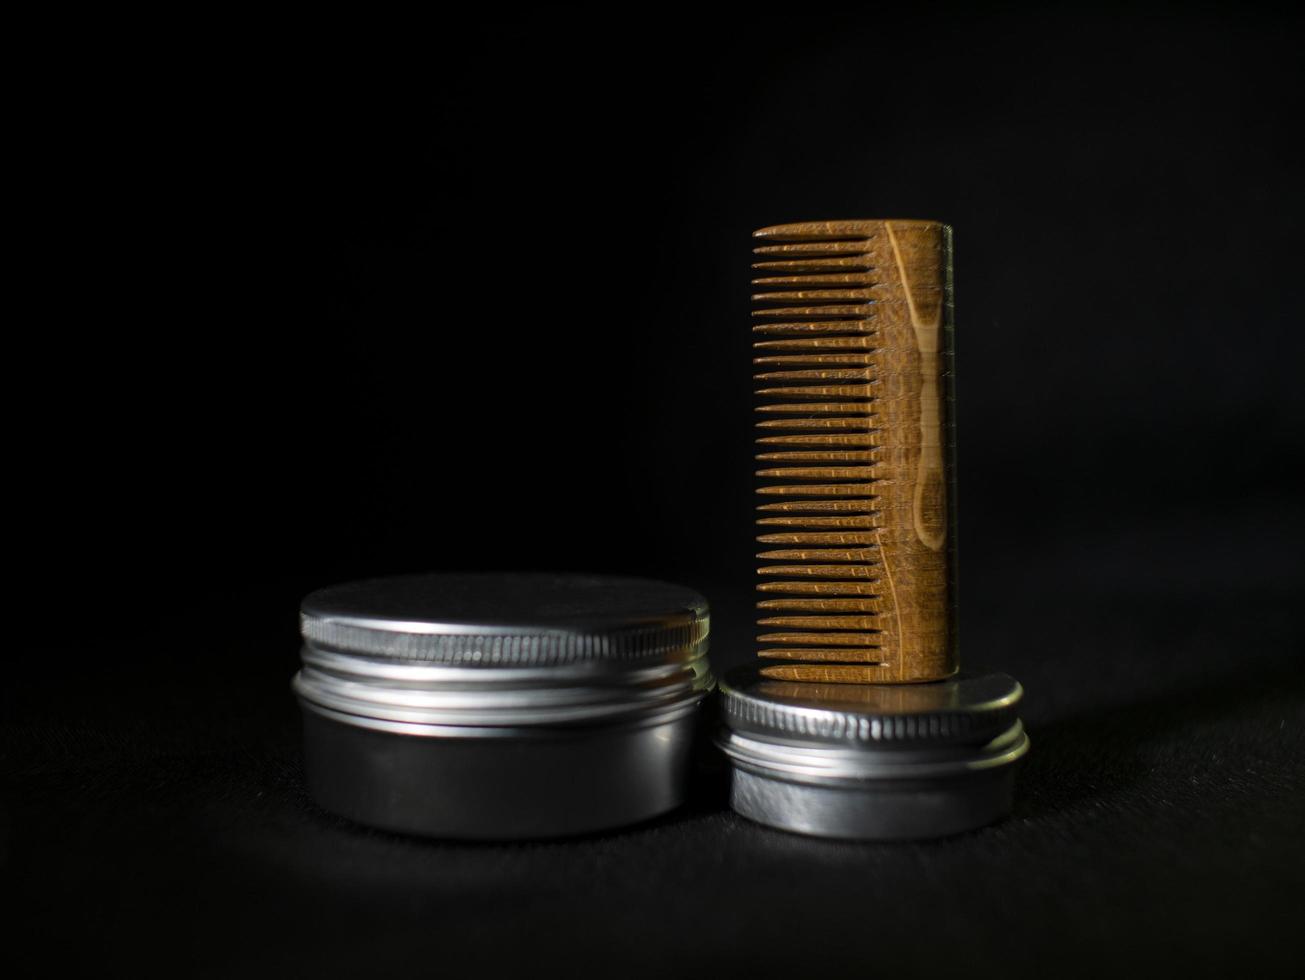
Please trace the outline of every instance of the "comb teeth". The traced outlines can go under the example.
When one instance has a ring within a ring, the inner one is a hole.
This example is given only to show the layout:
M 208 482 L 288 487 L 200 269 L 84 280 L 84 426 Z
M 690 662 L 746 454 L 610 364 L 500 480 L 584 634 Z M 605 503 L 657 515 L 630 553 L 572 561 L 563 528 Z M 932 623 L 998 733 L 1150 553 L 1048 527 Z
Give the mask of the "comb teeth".
M 873 535 L 868 533 L 820 532 L 783 532 L 759 535 L 757 541 L 763 544 L 848 545 L 870 545 L 875 543 Z
M 799 599 L 763 599 L 756 604 L 759 609 L 785 611 L 846 612 L 876 613 L 881 611 L 881 600 L 874 598 L 815 598 L 807 597 Z
M 849 380 L 872 381 L 873 377 L 870 367 L 860 367 L 858 368 L 824 368 L 763 372 L 754 375 L 754 379 L 769 381 L 840 381 Z
M 792 549 L 778 549 L 761 552 L 756 556 L 761 559 L 771 560 L 851 562 L 860 561 L 869 562 L 873 560 L 873 552 L 871 548 L 851 549 L 825 548 L 796 548 Z
M 759 592 L 778 592 L 792 595 L 835 596 L 863 596 L 880 598 L 873 582 L 841 581 L 786 581 L 784 582 L 762 582 L 757 587 Z
M 766 292 L 752 295 L 753 301 L 806 304 L 815 303 L 829 304 L 869 303 L 875 299 L 875 291 L 871 288 L 859 289 L 820 289 Z M 834 310 L 842 310 L 844 306 L 836 305 L 823 310 L 809 306 L 805 307 L 814 316 L 835 315 Z M 769 311 L 763 309 L 756 311 L 756 315 L 772 315 Z M 858 308 L 848 313 L 861 313 L 865 311 Z
M 763 511 L 783 511 L 788 512 L 809 511 L 869 513 L 874 511 L 874 504 L 872 500 L 798 500 L 761 504 L 757 509 Z
M 758 625 L 801 629 L 866 630 L 874 629 L 877 619 L 868 616 L 830 615 L 800 615 L 798 616 L 779 616 L 765 617 L 758 620 Z
M 873 479 L 874 475 L 870 466 L 858 467 L 778 467 L 758 470 L 755 475 L 759 477 L 782 477 L 786 479 L 811 478 L 850 479 Z
M 873 286 L 878 281 L 867 272 L 855 273 L 814 273 L 780 276 L 765 276 L 752 279 L 752 286 L 785 286 L 802 285 L 825 286 Z M 796 296 L 800 298 L 809 295 L 801 293 L 794 294 L 783 293 L 774 295 L 762 294 L 754 299 L 771 300 Z M 856 298 L 861 295 L 861 291 L 856 291 L 852 298 Z
M 843 353 L 839 354 L 819 353 L 809 353 L 805 354 L 777 355 L 754 357 L 754 364 L 762 365 L 775 364 L 846 364 L 869 365 L 874 363 L 872 355 L 868 353 Z
M 765 517 L 757 520 L 757 525 L 765 527 L 841 528 L 872 528 L 876 526 L 873 520 L 873 510 L 869 513 L 852 517 L 805 516 L 787 517 Z
M 873 484 L 842 483 L 838 484 L 808 484 L 765 486 L 759 488 L 758 493 L 763 495 L 833 497 L 873 498 L 875 496 Z
M 806 367 L 758 372 L 760 413 L 795 416 L 758 421 L 760 429 L 802 429 L 828 433 L 872 429 L 871 387 L 875 379 L 874 342 L 870 339 L 875 258 L 862 241 L 813 241 L 757 248 L 758 254 L 802 255 L 758 266 L 794 272 L 815 269 L 818 273 L 765 276 L 752 281 L 756 287 L 778 287 L 772 292 L 757 292 L 752 299 L 759 304 L 805 304 L 783 312 L 797 322 L 758 325 L 762 333 L 798 333 L 801 338 L 757 341 L 755 363 L 766 365 L 857 365 L 853 367 Z M 781 577 L 790 581 L 762 581 L 761 592 L 781 591 L 812 597 L 804 600 L 781 600 L 786 610 L 812 614 L 824 611 L 828 595 L 873 595 L 876 574 L 872 482 L 847 483 L 834 481 L 873 480 L 873 467 L 837 465 L 852 461 L 872 462 L 870 447 L 854 454 L 845 450 L 761 453 L 758 459 L 832 464 L 759 469 L 758 478 L 785 482 L 759 486 L 761 496 L 853 498 L 841 500 L 794 499 L 762 506 L 762 510 L 781 510 L 803 517 L 760 517 L 761 526 L 866 528 L 849 541 L 845 532 L 793 533 L 761 537 L 779 545 L 856 544 L 857 548 L 783 548 L 759 553 L 761 577 Z M 838 623 L 812 616 L 760 620 L 759 626 L 809 626 L 810 631 L 761 634 L 761 657 L 825 662 L 829 660 L 879 663 L 877 608 L 858 608 L 864 615 Z M 760 436 L 759 443 L 831 447 L 876 445 L 871 431 L 849 435 Z M 867 511 L 855 517 L 805 516 L 809 511 Z M 791 289 L 795 286 L 836 285 L 866 286 L 861 289 Z M 833 273 L 831 268 L 856 267 L 867 271 Z M 772 309 L 762 305 L 757 316 L 776 316 Z M 765 356 L 773 351 L 802 352 L 782 356 Z M 820 632 L 825 626 L 842 626 L 838 632 Z M 827 352 L 849 350 L 865 352 L 851 355 Z M 836 257 L 813 258 L 816 253 L 833 253 Z M 817 400 L 783 403 L 783 398 Z M 774 387 L 776 381 L 801 383 Z M 859 381 L 863 384 L 830 384 L 841 381 Z
M 899 565 L 900 527 L 918 507 L 913 467 L 927 433 L 920 388 L 921 310 L 928 312 L 928 296 L 942 295 L 941 226 L 931 222 L 818 221 L 768 227 L 756 232 L 753 287 L 757 408 L 758 482 L 759 567 L 759 657 L 786 663 L 765 667 L 764 674 L 783 679 L 852 682 L 932 679 L 909 661 L 900 591 L 921 589 L 926 597 L 944 594 L 927 562 Z
M 843 415 L 860 412 L 863 407 L 860 403 L 801 403 L 785 404 L 776 404 L 760 405 L 755 409 L 759 412 L 799 414 L 839 414 Z
M 759 388 L 756 393 L 761 396 L 790 398 L 849 399 L 868 399 L 872 397 L 870 384 L 782 386 Z
M 761 453 L 754 457 L 759 461 L 771 461 L 846 462 L 862 462 L 871 463 L 876 461 L 875 453 L 871 450 L 851 450 L 847 451 L 790 451 Z
M 870 446 L 875 445 L 873 430 L 862 433 L 857 433 L 830 435 L 805 435 L 764 436 L 755 440 L 759 445 L 807 445 L 830 446 L 851 446 L 855 445 Z
M 866 412 L 864 417 L 851 416 L 831 418 L 800 418 L 770 419 L 757 422 L 756 427 L 764 429 L 803 429 L 832 431 L 855 430 L 869 430 L 873 428 L 870 412 Z M 803 442 L 815 439 L 821 444 L 834 444 L 826 442 L 831 437 L 803 436 Z M 863 444 L 876 445 L 872 440 Z
M 808 683 L 851 684 L 871 684 L 884 681 L 888 662 L 882 662 L 867 666 L 834 665 L 830 666 L 793 665 L 777 666 L 768 666 L 762 669 L 761 674 L 770 679 Z
M 872 314 L 869 308 L 870 298 L 867 294 L 862 303 L 855 304 L 847 303 L 814 306 L 810 305 L 802 306 L 757 309 L 752 312 L 754 317 L 778 317 L 795 318 L 801 322 L 810 322 L 811 318 L 822 317 L 846 319 L 851 318 L 866 318 Z M 760 294 L 753 299 L 764 299 L 768 294 Z M 819 298 L 811 294 L 804 294 L 810 299 Z M 780 294 L 769 294 L 773 298 L 777 298 Z M 786 294 L 792 298 L 799 294 Z
M 868 343 L 863 339 L 844 337 L 828 337 L 829 333 L 867 335 L 876 333 L 874 325 L 866 318 L 859 319 L 832 321 L 792 321 L 761 323 L 753 324 L 753 332 L 771 333 L 820 334 L 819 339 L 776 341 L 769 342 L 766 346 L 776 346 L 782 344 L 801 346 L 810 346 L 822 343 L 826 346 L 864 346 Z
M 775 273 L 813 271 L 819 274 L 827 273 L 831 270 L 848 270 L 853 269 L 869 271 L 874 268 L 867 256 L 862 254 L 853 256 L 817 257 L 791 259 L 765 260 L 752 263 L 752 268 Z
M 755 247 L 753 250 L 754 254 L 763 255 L 808 256 L 819 255 L 838 256 L 852 254 L 863 260 L 869 260 L 865 241 L 831 241 L 825 242 L 817 241 L 815 242 L 799 242 Z
M 869 336 L 837 337 L 822 336 L 759 341 L 753 344 L 756 349 L 767 353 L 772 351 L 803 352 L 810 354 L 826 351 L 835 351 L 858 350 L 869 352 L 874 352 L 874 340 Z

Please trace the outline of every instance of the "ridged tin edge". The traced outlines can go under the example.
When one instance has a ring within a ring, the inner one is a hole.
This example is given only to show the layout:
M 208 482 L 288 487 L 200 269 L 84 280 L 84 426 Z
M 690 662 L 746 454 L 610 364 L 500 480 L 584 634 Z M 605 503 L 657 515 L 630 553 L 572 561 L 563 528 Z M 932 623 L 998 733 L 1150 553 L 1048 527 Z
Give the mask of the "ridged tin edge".
M 308 643 L 346 652 L 399 660 L 466 666 L 553 666 L 583 662 L 638 661 L 686 652 L 693 658 L 709 633 L 709 616 L 672 626 L 645 626 L 594 634 L 557 631 L 525 632 L 408 632 L 381 628 L 371 629 L 300 614 L 300 632 Z
M 804 709 L 741 699 L 729 691 L 725 700 L 725 712 L 728 719 L 774 734 L 823 740 L 872 743 L 897 742 L 953 741 L 1008 728 L 1017 718 L 1015 705 L 985 714 L 967 714 L 931 713 L 877 717 L 819 709 Z
M 1013 686 L 1008 696 L 970 706 L 876 714 L 867 710 L 845 711 L 832 707 L 813 705 L 808 706 L 767 699 L 734 686 L 728 673 L 720 684 L 725 718 L 730 727 L 753 732 L 764 736 L 856 745 L 950 743 L 982 740 L 1010 728 L 1018 719 L 1018 708 L 1023 692 L 1022 686 L 1012 678 L 1007 678 Z M 954 684 L 958 681 L 943 681 L 938 684 Z

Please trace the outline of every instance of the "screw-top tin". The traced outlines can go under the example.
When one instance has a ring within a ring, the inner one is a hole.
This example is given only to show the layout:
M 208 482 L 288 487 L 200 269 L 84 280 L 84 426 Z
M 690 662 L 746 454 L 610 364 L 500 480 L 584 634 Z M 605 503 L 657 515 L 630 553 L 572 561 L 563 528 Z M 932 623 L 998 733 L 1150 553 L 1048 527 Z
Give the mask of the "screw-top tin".
M 775 680 L 763 676 L 758 665 L 730 670 L 721 683 L 725 724 L 719 743 L 732 762 L 731 805 L 740 814 L 773 827 L 819 836 L 859 839 L 918 839 L 952 834 L 992 822 L 1010 812 L 1015 766 L 1030 744 L 1016 713 L 1023 688 L 1008 675 L 963 673 L 950 680 L 914 685 L 831 684 Z
M 302 667 L 293 684 L 304 710 L 306 766 L 310 792 L 326 808 L 364 823 L 401 831 L 460 838 L 546 837 L 599 830 L 650 818 L 681 803 L 697 707 L 714 684 L 706 661 L 709 621 L 707 602 L 692 590 L 660 582 L 621 578 L 516 574 L 411 576 L 350 583 L 313 592 L 301 605 Z

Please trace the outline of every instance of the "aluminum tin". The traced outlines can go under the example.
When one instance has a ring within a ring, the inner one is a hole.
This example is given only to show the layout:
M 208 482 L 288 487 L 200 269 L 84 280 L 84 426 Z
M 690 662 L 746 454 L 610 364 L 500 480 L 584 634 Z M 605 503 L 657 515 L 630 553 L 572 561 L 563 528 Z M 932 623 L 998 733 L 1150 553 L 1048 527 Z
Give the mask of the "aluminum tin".
M 304 716 L 306 769 L 310 792 L 324 808 L 371 826 L 441 837 L 490 839 L 539 838 L 592 832 L 651 818 L 682 803 L 699 704 L 714 685 L 706 658 L 709 624 L 707 602 L 692 590 L 660 582 L 606 577 L 531 575 L 431 575 L 372 580 L 328 588 L 308 596 L 301 606 L 302 668 L 293 681 Z
M 1016 764 L 1027 752 L 1029 741 L 1015 712 L 1023 689 L 1008 675 L 963 673 L 946 681 L 906 686 L 802 683 L 766 679 L 754 664 L 728 671 L 721 684 L 725 725 L 718 742 L 732 763 L 731 806 L 743 816 L 780 829 L 817 836 L 869 840 L 897 840 L 939 837 L 983 826 L 1010 813 Z

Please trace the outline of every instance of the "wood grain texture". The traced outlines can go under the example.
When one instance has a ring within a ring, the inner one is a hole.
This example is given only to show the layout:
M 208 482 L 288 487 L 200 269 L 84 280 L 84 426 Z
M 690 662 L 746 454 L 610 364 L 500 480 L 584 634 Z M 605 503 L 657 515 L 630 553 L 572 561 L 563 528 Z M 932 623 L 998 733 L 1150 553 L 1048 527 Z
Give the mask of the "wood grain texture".
M 948 509 L 950 425 L 946 380 L 951 368 L 950 229 L 933 221 L 857 220 L 791 224 L 760 229 L 754 264 L 758 454 L 759 533 L 759 656 L 773 661 L 762 672 L 779 680 L 839 683 L 886 683 L 940 680 L 958 668 L 953 627 Z

